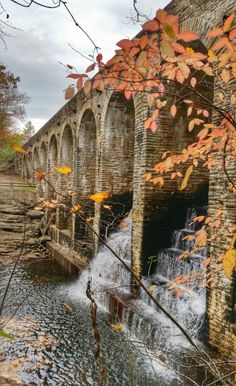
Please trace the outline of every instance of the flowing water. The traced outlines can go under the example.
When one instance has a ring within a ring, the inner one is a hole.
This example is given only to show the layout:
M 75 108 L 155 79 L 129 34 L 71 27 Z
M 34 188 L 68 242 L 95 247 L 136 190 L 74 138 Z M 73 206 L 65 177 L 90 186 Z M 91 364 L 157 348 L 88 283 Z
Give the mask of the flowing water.
M 130 275 L 110 251 L 103 247 L 93 260 L 89 268 L 83 272 L 78 280 L 73 281 L 52 261 L 20 264 L 8 297 L 5 312 L 5 318 L 10 315 L 18 304 L 23 303 L 5 329 L 16 337 L 11 341 L 4 340 L 2 347 L 4 358 L 0 363 L 0 376 L 10 371 L 13 378 L 19 379 L 26 385 L 74 385 L 149 386 L 189 385 L 185 370 L 181 365 L 180 357 L 187 358 L 184 367 L 194 352 L 179 330 L 151 303 L 146 295 L 142 293 L 140 300 L 130 300 L 123 312 L 122 331 L 114 329 L 111 318 L 107 312 L 109 308 L 109 297 L 107 291 L 117 291 L 125 295 L 129 294 Z M 189 332 L 193 337 L 197 337 L 203 323 L 205 310 L 205 288 L 198 285 L 199 278 L 170 291 L 167 283 L 176 276 L 196 274 L 201 268 L 204 251 L 199 251 L 185 261 L 179 260 L 179 254 L 191 245 L 182 237 L 188 234 L 194 234 L 195 230 L 192 224 L 193 213 L 189 211 L 184 229 L 174 232 L 172 246 L 158 254 L 155 272 L 151 277 L 142 279 L 156 298 Z M 130 265 L 131 261 L 131 221 L 128 216 L 125 227 L 109 236 L 108 245 Z M 95 343 L 86 293 L 88 279 L 92 279 L 92 287 L 99 310 L 97 319 L 101 341 L 101 361 L 94 360 Z M 10 265 L 2 265 L 0 274 L 1 292 L 9 274 Z M 196 378 L 190 367 L 191 377 Z

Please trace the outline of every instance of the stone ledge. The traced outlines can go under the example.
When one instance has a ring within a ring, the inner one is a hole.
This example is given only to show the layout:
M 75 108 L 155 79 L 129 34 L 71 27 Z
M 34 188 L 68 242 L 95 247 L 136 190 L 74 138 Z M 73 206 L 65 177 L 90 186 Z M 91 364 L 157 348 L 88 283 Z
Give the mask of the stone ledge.
M 83 259 L 82 259 L 80 255 L 74 252 L 70 251 L 67 247 L 63 247 L 60 245 L 52 241 L 46 243 L 46 245 L 53 258 L 68 272 L 73 275 L 77 276 L 81 271 L 87 267 L 88 263 Z

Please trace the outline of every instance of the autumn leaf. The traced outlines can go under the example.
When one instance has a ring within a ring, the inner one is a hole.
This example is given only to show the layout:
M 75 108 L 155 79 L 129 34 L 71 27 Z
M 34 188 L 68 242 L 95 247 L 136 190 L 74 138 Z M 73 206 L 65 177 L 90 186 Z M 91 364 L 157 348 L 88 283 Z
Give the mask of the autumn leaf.
M 170 109 L 170 114 L 171 112 L 172 117 L 176 117 L 175 116 L 177 112 L 177 108 L 176 105 L 172 105 Z
M 235 14 L 230 14 L 232 15 L 228 16 L 224 23 L 223 27 L 223 31 L 226 32 L 229 30 L 233 22 L 235 16 L 233 15 Z
M 223 32 L 222 28 L 216 28 L 212 30 L 208 33 L 208 36 L 213 38 L 223 34 Z
M 162 54 L 166 55 L 166 56 L 174 58 L 175 56 L 175 52 L 171 44 L 171 43 L 166 40 L 162 40 L 160 43 L 160 47 Z
M 165 23 L 163 27 L 165 32 L 171 39 L 175 39 L 176 38 L 176 34 L 173 28 L 170 24 Z
M 230 278 L 232 275 L 236 266 L 236 249 L 229 249 L 225 254 L 223 260 L 223 268 L 226 275 L 226 276 Z
M 75 90 L 74 86 L 70 86 L 66 89 L 65 94 L 65 98 L 66 100 L 70 99 L 74 96 L 75 92 Z
M 123 39 L 121 40 L 117 43 L 115 44 L 118 46 L 123 49 L 129 49 L 133 47 L 134 46 L 134 42 L 131 40 L 127 39 Z
M 105 199 L 109 197 L 109 193 L 107 192 L 100 192 L 93 194 L 89 196 L 89 199 L 95 202 L 101 202 Z
M 185 42 L 189 42 L 194 41 L 199 39 L 199 38 L 198 34 L 197 34 L 193 32 L 187 31 L 183 31 L 178 35 L 178 39 L 181 40 L 183 40 Z
M 36 171 L 36 177 L 39 182 L 43 180 L 46 174 L 45 172 L 41 171 Z
M 107 205 L 103 205 L 103 208 L 110 210 L 111 210 L 111 206 Z
M 79 204 L 77 205 L 73 205 L 73 206 L 70 210 L 70 212 L 75 213 L 79 211 L 80 211 L 81 207 Z
M 142 25 L 142 29 L 144 30 L 151 31 L 151 32 L 158 31 L 159 29 L 159 23 L 155 20 L 150 20 L 146 22 Z
M 4 339 L 5 338 L 11 340 L 15 339 L 13 338 L 15 337 L 7 333 L 3 330 L 1 328 L 0 333 L 0 339 Z
M 114 330 L 116 331 L 120 331 L 124 329 L 124 327 L 122 325 L 118 324 L 113 324 L 111 325 Z
M 68 175 L 72 173 L 72 169 L 70 167 L 64 166 L 62 167 L 58 167 L 54 169 L 55 171 L 59 173 L 64 175 Z
M 23 154 L 28 155 L 27 151 L 18 145 L 17 144 L 13 144 L 9 146 L 11 147 L 11 148 L 17 152 Z
M 180 191 L 184 190 L 187 186 L 189 178 L 193 170 L 193 165 L 190 165 L 187 169 L 184 177 L 182 181 L 181 185 L 179 189 Z
M 93 63 L 87 67 L 86 72 L 86 73 L 90 72 L 94 70 L 96 66 L 96 63 Z

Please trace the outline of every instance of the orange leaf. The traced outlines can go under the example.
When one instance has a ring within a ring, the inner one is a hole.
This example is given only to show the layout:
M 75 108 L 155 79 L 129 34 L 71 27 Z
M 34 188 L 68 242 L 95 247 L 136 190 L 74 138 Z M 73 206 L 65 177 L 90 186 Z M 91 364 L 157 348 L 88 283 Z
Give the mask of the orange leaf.
M 89 199 L 95 202 L 101 202 L 105 199 L 109 197 L 109 193 L 107 192 L 100 192 L 93 194 L 89 196 Z
M 236 29 L 232 29 L 234 30 L 230 31 L 229 35 L 229 39 L 232 40 L 236 38 Z
M 223 32 L 222 28 L 215 28 L 208 33 L 208 37 L 212 37 L 213 38 L 223 34 Z
M 148 43 L 148 37 L 146 34 L 144 35 L 140 38 L 140 40 L 139 44 L 141 49 L 144 49 Z
M 183 31 L 178 35 L 178 39 L 181 40 L 183 40 L 185 42 L 189 42 L 194 41 L 199 39 L 199 37 L 196 33 L 188 31 Z
M 224 38 L 219 39 L 214 45 L 212 48 L 212 50 L 217 51 L 224 47 L 225 46 L 230 49 L 232 50 L 232 47 L 230 42 L 226 37 L 222 37 Z
M 42 171 L 36 171 L 36 177 L 39 182 L 43 180 L 45 176 L 45 173 Z
M 133 47 L 134 46 L 134 42 L 131 40 L 127 39 L 123 39 L 121 40 L 117 43 L 115 44 L 118 46 L 123 49 L 129 49 Z
M 234 19 L 234 14 L 232 14 L 225 20 L 224 24 L 223 29 L 224 32 L 227 32 L 231 26 Z
M 190 165 L 187 169 L 185 175 L 183 179 L 180 187 L 179 190 L 181 190 L 181 191 L 185 189 L 187 186 L 188 181 L 191 174 L 193 170 L 193 165 Z
M 144 30 L 151 31 L 151 32 L 158 31 L 159 29 L 159 23 L 155 20 L 150 20 L 146 22 L 142 25 L 142 29 Z
M 177 112 L 177 108 L 176 105 L 172 105 L 170 109 L 170 114 L 171 112 L 172 117 L 176 117 L 175 116 Z
M 132 95 L 132 91 L 128 90 L 125 90 L 124 93 L 125 98 L 128 100 L 130 99 Z
M 153 121 L 151 124 L 150 128 L 153 133 L 155 133 L 157 130 L 157 125 L 156 121 Z

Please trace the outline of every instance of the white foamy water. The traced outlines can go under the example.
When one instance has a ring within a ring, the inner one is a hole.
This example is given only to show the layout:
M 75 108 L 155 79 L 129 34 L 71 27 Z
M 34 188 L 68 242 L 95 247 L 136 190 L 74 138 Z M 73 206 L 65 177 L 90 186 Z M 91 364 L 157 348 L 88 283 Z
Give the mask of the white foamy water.
M 77 297 L 87 302 L 86 292 L 87 284 L 91 278 L 91 286 L 94 293 L 94 297 L 99 306 L 107 310 L 107 300 L 106 291 L 109 289 L 118 289 L 119 291 L 128 292 L 130 291 L 130 274 L 127 270 L 108 248 L 106 246 L 102 246 L 98 253 L 92 261 L 88 269 L 83 271 L 80 276 L 77 283 L 70 288 L 70 296 Z M 107 243 L 117 255 L 121 257 L 125 261 L 128 266 L 130 266 L 131 246 L 131 229 L 132 223 L 130 217 L 124 218 L 124 226 L 116 232 L 112 233 L 109 237 Z

